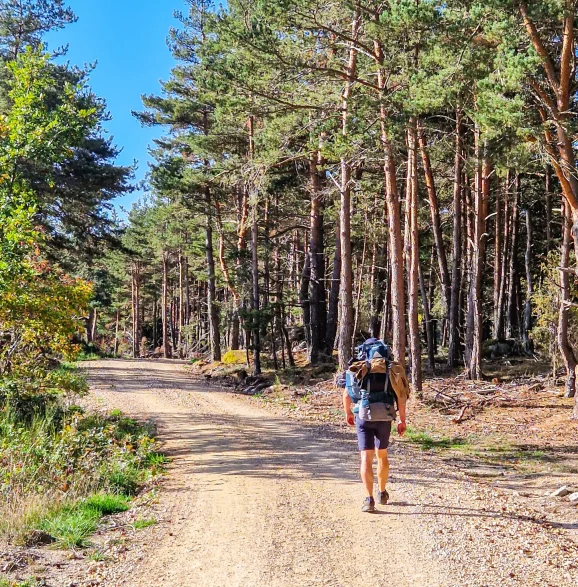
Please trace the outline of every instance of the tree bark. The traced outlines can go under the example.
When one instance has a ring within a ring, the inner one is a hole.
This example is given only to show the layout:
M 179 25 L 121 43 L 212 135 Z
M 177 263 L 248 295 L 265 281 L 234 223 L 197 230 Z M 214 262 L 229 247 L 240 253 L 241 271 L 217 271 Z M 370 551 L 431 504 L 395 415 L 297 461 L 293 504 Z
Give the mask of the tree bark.
M 258 212 L 259 200 L 255 185 L 252 187 L 255 191 L 252 198 L 252 239 L 251 243 L 252 263 L 252 327 L 254 374 L 255 376 L 260 375 L 262 371 L 261 364 L 261 337 L 260 328 L 261 324 L 259 273 L 258 243 L 259 235 L 259 216 Z M 249 155 L 250 159 L 254 159 L 254 117 L 250 115 L 248 124 L 249 130 Z
M 343 156 L 340 163 L 341 171 L 340 198 L 340 223 L 341 265 L 340 288 L 340 315 L 338 353 L 340 370 L 346 370 L 352 355 L 353 321 L 352 262 L 351 233 L 351 164 L 347 156 Z M 348 122 L 350 110 L 350 102 L 357 66 L 357 49 L 353 44 L 349 50 L 346 73 L 347 79 L 342 96 L 342 123 L 341 134 L 345 141 L 348 134 Z M 351 27 L 351 38 L 356 39 L 360 24 L 360 9 L 356 6 Z
M 172 358 L 171 344 L 169 336 L 169 331 L 168 288 L 168 276 L 170 255 L 167 251 L 163 251 L 162 256 L 162 332 L 164 356 L 166 358 Z
M 335 340 L 337 332 L 338 319 L 341 264 L 341 240 L 340 236 L 341 230 L 339 222 L 336 231 L 335 249 L 332 270 L 327 319 L 326 346 L 326 351 L 327 355 L 332 356 L 335 344 Z
M 470 355 L 467 370 L 468 379 L 481 380 L 483 376 L 481 361 L 482 355 L 483 322 L 482 305 L 483 292 L 482 287 L 482 280 L 487 236 L 485 231 L 489 193 L 489 184 L 490 164 L 486 150 L 486 145 L 482 146 L 480 129 L 476 127 L 474 133 L 476 166 L 474 198 L 474 234 L 472 256 L 472 273 L 470 287 L 469 321 L 467 326 L 473 330 L 467 338 L 471 343 Z
M 305 247 L 305 251 L 303 263 L 303 267 L 301 271 L 301 277 L 299 295 L 300 304 L 302 308 L 303 324 L 305 339 L 309 349 L 311 345 L 311 316 L 310 299 L 308 294 L 311 275 L 311 257 L 308 250 L 307 239 L 306 237 Z
M 437 256 L 443 293 L 443 298 L 446 315 L 448 315 L 451 304 L 451 284 L 446 252 L 441 225 L 437 193 L 424 131 L 420 124 L 418 127 L 419 144 L 423 166 L 429 202 L 433 233 Z
M 510 249 L 509 260 L 508 300 L 506 316 L 507 321 L 506 330 L 506 334 L 509 339 L 515 336 L 515 329 L 519 324 L 516 299 L 517 261 L 519 223 L 520 185 L 520 175 L 516 174 L 514 186 L 514 199 L 512 205 L 511 245 Z
M 418 203 L 417 152 L 417 123 L 414 118 L 410 123 L 408 130 L 408 174 L 410 181 L 408 182 L 409 192 L 406 196 L 407 205 L 409 210 L 409 226 L 405 229 L 409 232 L 410 252 L 410 260 L 408 270 L 408 308 L 411 366 L 411 383 L 414 391 L 418 393 L 422 392 L 422 377 L 421 350 L 418 315 L 419 281 L 419 258 Z
M 430 307 L 430 299 L 428 296 L 424 278 L 422 266 L 420 262 L 418 266 L 419 274 L 419 281 L 422 300 L 422 305 L 424 313 L 424 320 L 427 344 L 428 364 L 428 368 L 433 372 L 435 372 L 435 336 L 434 325 L 431 314 Z
M 551 251 L 553 247 L 552 228 L 552 208 L 551 185 L 551 169 L 549 165 L 547 165 L 545 175 L 545 201 L 546 223 L 546 246 L 547 252 Z
M 120 317 L 120 308 L 117 308 L 116 313 L 115 330 L 115 334 L 113 352 L 113 356 L 116 357 L 118 356 L 119 340 Z
M 321 180 L 318 169 L 318 165 L 321 161 L 321 153 L 313 153 L 310 158 L 311 203 L 310 216 L 310 241 L 309 245 L 310 265 L 309 297 L 310 319 L 311 329 L 310 333 L 309 360 L 311 364 L 318 364 L 321 353 L 325 350 L 325 339 L 327 320 L 325 290 L 324 223 L 324 213 L 321 189 Z
M 207 267 L 208 286 L 207 289 L 207 301 L 209 328 L 209 345 L 211 361 L 221 361 L 220 324 L 219 310 L 216 300 L 216 280 L 214 254 L 213 247 L 212 206 L 210 192 L 208 186 L 205 189 L 205 194 L 207 210 L 206 219 L 206 234 L 205 247 Z
M 388 132 L 388 113 L 383 102 L 379 106 L 380 132 L 380 137 L 384 158 L 385 196 L 388 221 L 388 249 L 391 274 L 390 294 L 391 298 L 393 352 L 398 362 L 405 367 L 406 333 L 405 310 L 405 294 L 403 274 L 403 243 L 401 227 L 401 215 L 396 173 L 396 167 L 393 149 Z M 386 88 L 386 76 L 384 68 L 384 53 L 381 41 L 374 40 L 374 57 L 377 64 L 377 83 L 380 95 L 384 95 Z
M 454 231 L 453 238 L 452 281 L 453 286 L 451 289 L 449 319 L 449 333 L 448 366 L 454 369 L 459 359 L 460 351 L 459 308 L 461 276 L 462 230 L 462 168 L 463 164 L 462 145 L 462 115 L 459 108 L 456 112 L 456 134 L 454 160 L 453 203 L 453 227 Z
M 531 213 L 528 207 L 525 212 L 526 220 L 526 248 L 525 257 L 526 279 L 527 290 L 524 308 L 523 339 L 523 343 L 524 351 L 529 354 L 533 354 L 533 345 L 530 336 L 530 332 L 532 328 L 532 301 L 533 287 L 532 264 L 532 226 Z
M 565 393 L 566 397 L 576 397 L 576 371 L 578 363 L 568 337 L 569 314 L 571 299 L 569 269 L 572 216 L 571 210 L 567 203 L 565 203 L 562 217 L 563 223 L 563 235 L 561 247 L 560 274 L 560 305 L 558 319 L 558 345 L 566 370 L 566 385 Z
M 140 355 L 140 342 L 142 334 L 142 326 L 140 318 L 140 296 L 141 274 L 141 266 L 140 261 L 133 261 L 132 266 L 132 300 L 133 336 L 133 344 L 132 346 L 133 358 L 138 358 Z
M 499 340 L 504 340 L 505 336 L 505 313 L 506 291 L 508 283 L 509 249 L 511 237 L 510 230 L 511 223 L 510 218 L 510 171 L 508 170 L 504 184 L 504 196 L 502 220 L 502 237 L 500 240 L 500 258 L 497 262 L 499 267 L 500 273 L 498 279 L 498 296 L 495 305 L 495 313 L 494 336 Z

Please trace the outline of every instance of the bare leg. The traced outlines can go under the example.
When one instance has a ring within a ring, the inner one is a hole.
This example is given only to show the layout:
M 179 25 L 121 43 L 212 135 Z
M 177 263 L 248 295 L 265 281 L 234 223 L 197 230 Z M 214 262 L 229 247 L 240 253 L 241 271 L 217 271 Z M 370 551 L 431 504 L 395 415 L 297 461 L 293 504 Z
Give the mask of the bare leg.
M 379 489 L 382 493 L 385 489 L 389 474 L 389 465 L 387 449 L 383 449 L 381 450 L 376 450 L 377 456 L 377 469 L 378 483 Z M 372 478 L 373 481 L 373 475 Z
M 362 480 L 366 489 L 368 496 L 373 497 L 373 489 L 374 477 L 372 465 L 373 465 L 373 460 L 374 450 L 365 450 L 361 452 L 361 466 L 360 471 Z

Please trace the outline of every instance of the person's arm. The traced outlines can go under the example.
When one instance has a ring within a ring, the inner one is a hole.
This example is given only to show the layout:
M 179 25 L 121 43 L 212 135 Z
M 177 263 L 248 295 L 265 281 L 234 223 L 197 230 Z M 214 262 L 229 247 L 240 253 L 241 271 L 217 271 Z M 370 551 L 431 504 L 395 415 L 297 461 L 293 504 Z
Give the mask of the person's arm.
M 353 402 L 346 389 L 343 389 L 343 406 L 345 414 L 346 421 L 349 425 L 353 426 L 355 422 L 354 418 L 354 414 L 352 413 L 351 409 Z
M 399 403 L 398 408 L 400 418 L 400 422 L 397 426 L 397 431 L 400 436 L 404 435 L 407 428 L 406 419 L 406 403 Z

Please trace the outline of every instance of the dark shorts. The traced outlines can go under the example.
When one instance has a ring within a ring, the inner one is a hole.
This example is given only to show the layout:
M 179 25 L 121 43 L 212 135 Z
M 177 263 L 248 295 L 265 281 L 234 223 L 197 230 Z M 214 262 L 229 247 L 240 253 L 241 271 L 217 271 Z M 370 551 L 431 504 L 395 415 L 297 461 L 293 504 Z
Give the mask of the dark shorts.
M 358 441 L 358 446 L 360 451 L 369 450 L 382 450 L 388 447 L 392 424 L 392 421 L 371 421 L 361 420 L 356 415 L 355 422 Z

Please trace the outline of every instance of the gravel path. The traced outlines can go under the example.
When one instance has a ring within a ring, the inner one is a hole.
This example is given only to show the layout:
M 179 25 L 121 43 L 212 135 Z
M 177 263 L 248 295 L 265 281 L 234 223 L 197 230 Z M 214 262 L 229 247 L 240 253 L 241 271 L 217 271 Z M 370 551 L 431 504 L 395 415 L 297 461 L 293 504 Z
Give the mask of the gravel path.
M 154 509 L 160 523 L 140 533 L 114 561 L 93 575 L 93 584 L 136 587 L 162 584 L 170 587 L 335 586 L 351 587 L 406 586 L 568 586 L 578 584 L 577 546 L 565 538 L 567 529 L 553 527 L 540 512 L 529 508 L 524 500 L 486 484 L 471 481 L 433 457 L 394 442 L 392 448 L 391 504 L 372 515 L 360 513 L 363 492 L 357 475 L 358 461 L 353 431 L 295 423 L 249 402 L 244 398 L 216 390 L 191 379 L 180 365 L 158 361 L 114 361 L 91 362 L 87 365 L 94 402 L 157 422 L 165 451 L 174 458 Z

